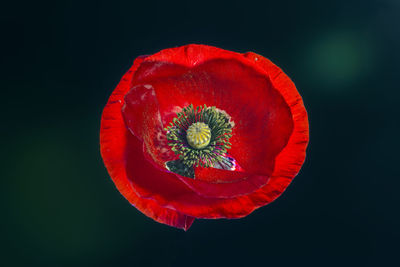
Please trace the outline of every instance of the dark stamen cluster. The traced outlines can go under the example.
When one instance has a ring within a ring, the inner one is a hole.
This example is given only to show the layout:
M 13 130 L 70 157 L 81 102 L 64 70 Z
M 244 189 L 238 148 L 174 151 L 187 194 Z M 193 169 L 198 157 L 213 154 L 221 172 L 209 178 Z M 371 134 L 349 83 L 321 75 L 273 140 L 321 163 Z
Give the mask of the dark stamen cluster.
M 165 128 L 166 134 L 169 141 L 169 145 L 176 155 L 178 155 L 182 164 L 189 167 L 199 166 L 208 167 L 212 167 L 218 165 L 230 164 L 230 163 L 224 155 L 231 146 L 229 139 L 231 136 L 233 124 L 228 115 L 215 107 L 199 106 L 195 109 L 192 104 L 187 107 L 183 108 L 181 112 L 177 113 L 177 117 L 173 119 L 169 126 Z M 191 125 L 197 122 L 202 122 L 207 124 L 211 131 L 211 139 L 209 145 L 201 149 L 194 148 L 189 145 L 186 136 L 186 132 Z

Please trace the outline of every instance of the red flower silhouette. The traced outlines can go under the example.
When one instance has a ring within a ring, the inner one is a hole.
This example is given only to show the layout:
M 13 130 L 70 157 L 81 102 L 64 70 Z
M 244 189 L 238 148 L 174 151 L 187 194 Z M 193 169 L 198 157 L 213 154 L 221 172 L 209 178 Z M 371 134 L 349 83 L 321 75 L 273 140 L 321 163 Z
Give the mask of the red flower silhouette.
M 112 179 L 121 193 L 129 202 L 146 215 L 161 223 L 187 230 L 196 218 L 238 218 L 248 215 L 254 210 L 275 200 L 288 186 L 303 164 L 308 140 L 308 119 L 302 100 L 293 83 L 281 70 L 266 58 L 251 52 L 242 54 L 203 45 L 188 45 L 164 50 L 153 55 L 138 57 L 111 95 L 104 109 L 101 122 L 100 143 L 103 160 Z

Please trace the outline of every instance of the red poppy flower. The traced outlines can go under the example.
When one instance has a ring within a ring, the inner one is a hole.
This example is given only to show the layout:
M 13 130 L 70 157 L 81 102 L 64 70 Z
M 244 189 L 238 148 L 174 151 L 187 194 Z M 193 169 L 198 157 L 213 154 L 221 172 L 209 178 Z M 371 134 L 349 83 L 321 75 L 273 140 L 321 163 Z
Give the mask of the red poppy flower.
M 288 186 L 303 164 L 308 140 L 308 119 L 302 100 L 293 83 L 281 70 L 266 58 L 251 52 L 242 54 L 203 45 L 189 45 L 163 50 L 153 55 L 138 57 L 111 95 L 102 115 L 100 138 L 101 153 L 108 171 L 118 189 L 129 202 L 146 215 L 161 223 L 187 230 L 196 218 L 214 219 L 219 218 L 238 218 L 248 215 L 254 210 L 275 200 Z

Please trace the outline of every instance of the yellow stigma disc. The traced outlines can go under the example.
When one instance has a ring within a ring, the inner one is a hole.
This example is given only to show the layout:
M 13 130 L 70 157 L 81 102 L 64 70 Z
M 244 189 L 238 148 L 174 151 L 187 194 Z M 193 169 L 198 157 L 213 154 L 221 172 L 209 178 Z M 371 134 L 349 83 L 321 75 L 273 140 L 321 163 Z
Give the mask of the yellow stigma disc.
M 196 122 L 196 123 L 191 124 L 186 133 L 186 138 L 188 142 L 191 147 L 197 149 L 201 149 L 205 147 L 210 143 L 211 137 L 211 131 L 207 124 L 206 124 L 202 122 Z

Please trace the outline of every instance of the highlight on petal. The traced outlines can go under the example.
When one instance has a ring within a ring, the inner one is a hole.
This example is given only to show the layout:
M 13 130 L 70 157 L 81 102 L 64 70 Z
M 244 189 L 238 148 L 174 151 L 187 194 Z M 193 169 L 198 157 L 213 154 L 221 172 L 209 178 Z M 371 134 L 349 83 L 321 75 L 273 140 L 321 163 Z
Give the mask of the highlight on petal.
M 108 171 L 118 189 L 135 207 L 154 220 L 187 230 L 195 218 L 239 218 L 247 215 L 257 208 L 273 201 L 286 189 L 303 164 L 308 140 L 308 119 L 302 100 L 290 78 L 266 58 L 251 52 L 242 54 L 202 45 L 189 45 L 163 50 L 151 56 L 138 58 L 113 92 L 103 112 L 100 137 L 101 153 Z M 228 115 L 233 125 L 226 151 L 218 147 L 218 142 L 228 142 L 224 139 L 216 139 L 222 132 L 216 125 L 223 122 L 224 118 L 201 112 L 203 106 L 214 107 Z M 186 140 L 186 132 L 191 124 L 200 122 L 210 126 L 208 136 L 212 139 L 200 147 Z M 178 162 L 174 170 L 168 167 L 171 162 Z M 175 135 L 167 136 L 168 129 L 175 131 Z M 228 159 L 228 165 L 217 162 Z M 203 161 L 210 162 L 202 166 L 197 166 Z M 185 108 L 192 105 L 195 110 Z M 185 115 L 185 111 L 194 113 Z
M 171 209 L 165 208 L 161 206 L 153 200 L 139 197 L 135 192 L 128 180 L 123 159 L 124 148 L 126 144 L 126 140 L 124 137 L 126 133 L 126 129 L 123 123 L 121 111 L 122 105 L 122 99 L 129 87 L 130 80 L 135 70 L 143 59 L 139 58 L 134 63 L 130 70 L 124 75 L 119 84 L 110 97 L 102 115 L 100 140 L 102 157 L 110 175 L 120 192 L 130 203 L 147 216 L 158 222 L 186 230 L 190 227 L 194 220 L 194 218 Z

